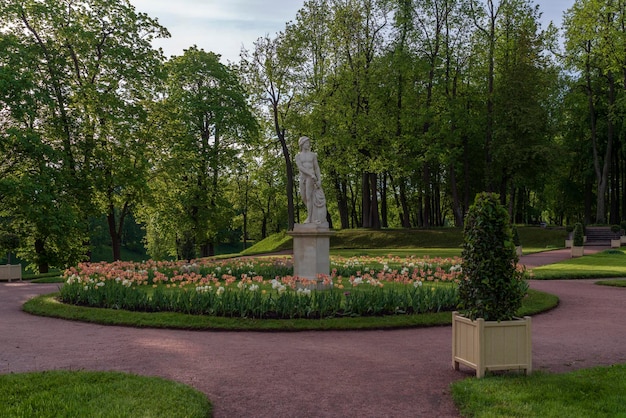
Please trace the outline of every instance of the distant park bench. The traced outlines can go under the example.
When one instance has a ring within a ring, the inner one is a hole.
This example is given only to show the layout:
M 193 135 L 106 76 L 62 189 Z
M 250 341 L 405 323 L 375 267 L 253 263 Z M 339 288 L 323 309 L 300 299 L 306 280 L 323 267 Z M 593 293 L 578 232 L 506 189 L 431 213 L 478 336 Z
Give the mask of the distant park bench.
M 0 281 L 7 280 L 10 282 L 14 279 L 22 280 L 22 269 L 20 264 L 14 265 L 0 265 Z

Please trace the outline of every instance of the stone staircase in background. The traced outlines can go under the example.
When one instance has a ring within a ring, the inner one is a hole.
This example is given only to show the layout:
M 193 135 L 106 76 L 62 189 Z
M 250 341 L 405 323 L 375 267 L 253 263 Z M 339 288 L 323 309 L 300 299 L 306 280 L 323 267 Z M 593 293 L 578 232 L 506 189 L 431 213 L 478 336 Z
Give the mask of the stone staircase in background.
M 585 245 L 610 246 L 611 240 L 615 238 L 616 234 L 611 231 L 609 227 L 585 227 L 585 234 L 587 239 Z M 618 239 L 620 234 L 617 234 Z

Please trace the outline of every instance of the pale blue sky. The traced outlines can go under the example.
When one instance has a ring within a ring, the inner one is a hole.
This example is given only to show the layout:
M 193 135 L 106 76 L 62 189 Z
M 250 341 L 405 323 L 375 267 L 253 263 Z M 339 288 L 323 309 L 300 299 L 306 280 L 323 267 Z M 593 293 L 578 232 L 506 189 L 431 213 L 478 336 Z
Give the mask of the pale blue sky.
M 297 11 L 303 6 L 305 0 L 129 0 L 137 9 L 156 19 L 171 32 L 172 38 L 156 41 L 154 46 L 163 48 L 166 56 L 183 54 L 183 50 L 195 44 L 199 47 L 222 55 L 222 62 L 237 62 L 242 46 L 250 49 L 257 38 L 283 30 L 286 22 L 295 19 Z M 543 14 L 545 27 L 550 20 L 560 27 L 563 13 L 574 4 L 574 0 L 535 0 Z

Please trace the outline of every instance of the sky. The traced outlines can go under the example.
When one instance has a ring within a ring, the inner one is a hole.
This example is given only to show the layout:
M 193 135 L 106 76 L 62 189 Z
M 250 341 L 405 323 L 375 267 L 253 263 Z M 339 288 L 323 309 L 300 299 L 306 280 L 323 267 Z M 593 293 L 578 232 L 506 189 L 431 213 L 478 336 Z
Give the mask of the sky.
M 155 40 L 154 46 L 162 48 L 166 56 L 181 55 L 184 50 L 194 45 L 222 56 L 222 63 L 238 62 L 242 47 L 251 49 L 255 40 L 268 34 L 271 36 L 284 29 L 286 22 L 295 20 L 298 11 L 306 0 L 129 0 L 138 11 L 147 13 L 151 18 L 157 18 L 160 24 L 169 30 L 172 38 Z M 571 7 L 575 0 L 535 0 L 543 14 L 541 23 L 545 28 L 550 20 L 560 27 L 564 11 Z

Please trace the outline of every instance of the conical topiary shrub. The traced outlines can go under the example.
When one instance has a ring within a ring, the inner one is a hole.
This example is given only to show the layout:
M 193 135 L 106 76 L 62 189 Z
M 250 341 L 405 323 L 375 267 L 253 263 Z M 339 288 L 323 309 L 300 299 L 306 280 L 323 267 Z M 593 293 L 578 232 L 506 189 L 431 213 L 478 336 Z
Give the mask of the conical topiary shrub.
M 476 196 L 474 204 L 470 208 L 465 221 L 464 234 L 462 271 L 464 276 L 459 285 L 459 311 L 469 319 L 483 318 L 487 321 L 502 321 L 512 319 L 520 307 L 528 288 L 525 278 L 525 272 L 517 269 L 517 257 L 507 210 L 499 202 L 499 195 L 492 193 L 481 193 Z
M 513 225 L 512 226 L 512 236 L 513 242 L 516 247 L 521 246 L 521 243 L 519 235 L 517 228 Z
M 582 224 L 580 223 L 576 223 L 574 228 L 573 235 L 573 245 L 577 247 L 579 247 L 584 245 L 584 228 Z

